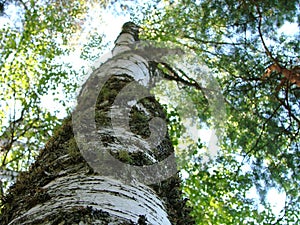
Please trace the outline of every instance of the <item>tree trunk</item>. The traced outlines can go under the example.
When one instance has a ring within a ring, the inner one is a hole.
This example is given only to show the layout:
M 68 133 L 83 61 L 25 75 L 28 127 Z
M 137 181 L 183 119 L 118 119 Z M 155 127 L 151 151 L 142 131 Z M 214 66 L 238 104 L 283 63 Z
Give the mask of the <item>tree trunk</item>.
M 116 41 L 116 45 L 112 52 L 112 57 L 93 72 L 83 87 L 78 99 L 78 104 L 71 118 L 66 118 L 63 125 L 49 141 L 29 171 L 20 175 L 15 185 L 11 188 L 3 201 L 1 224 L 159 224 L 163 225 L 172 224 L 193 224 L 179 188 L 180 180 L 175 172 L 176 168 L 173 149 L 164 125 L 165 117 L 163 109 L 151 94 L 147 91 L 153 83 L 154 75 L 151 65 L 150 58 L 133 49 L 133 45 L 138 39 L 138 27 L 131 22 L 124 24 L 121 34 Z

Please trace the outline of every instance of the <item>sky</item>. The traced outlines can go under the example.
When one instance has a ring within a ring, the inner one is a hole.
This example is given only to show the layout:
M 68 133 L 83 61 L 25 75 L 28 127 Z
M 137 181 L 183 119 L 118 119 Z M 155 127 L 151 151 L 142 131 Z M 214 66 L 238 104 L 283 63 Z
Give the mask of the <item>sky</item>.
M 62 59 L 65 63 L 70 63 L 74 69 L 80 71 L 84 66 L 86 72 L 84 77 L 82 78 L 82 82 L 85 82 L 91 72 L 93 67 L 97 68 L 97 65 L 101 65 L 99 61 L 87 63 L 87 61 L 81 59 L 80 56 L 82 49 L 83 45 L 87 43 L 87 41 L 90 32 L 97 32 L 101 34 L 105 34 L 103 41 L 103 43 L 109 43 L 105 50 L 103 50 L 104 55 L 109 53 L 113 47 L 113 42 L 117 37 L 121 30 L 122 25 L 126 22 L 130 20 L 129 16 L 119 15 L 120 16 L 113 15 L 110 11 L 101 9 L 101 6 L 94 6 L 90 13 L 94 15 L 88 19 L 83 26 L 83 30 L 81 30 L 79 34 L 79 38 L 75 44 L 75 50 L 73 51 L 67 56 Z M 43 98 L 42 105 L 52 112 L 59 109 L 61 113 L 57 115 L 61 118 L 66 116 L 64 109 L 60 104 L 52 100 L 53 96 L 50 95 Z M 76 99 L 75 98 L 71 105 L 76 105 Z M 55 97 L 61 98 L 61 96 L 57 96 Z M 102 56 L 99 58 L 103 58 L 103 54 Z M 53 103 L 49 104 L 49 101 Z

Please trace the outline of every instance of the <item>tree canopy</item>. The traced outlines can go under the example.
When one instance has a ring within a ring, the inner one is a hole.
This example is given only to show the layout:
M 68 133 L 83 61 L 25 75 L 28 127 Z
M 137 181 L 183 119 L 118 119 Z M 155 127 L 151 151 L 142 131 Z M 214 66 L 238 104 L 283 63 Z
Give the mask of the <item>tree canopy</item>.
M 211 1 L 202 0 L 198 1 L 167 1 L 162 5 L 144 6 L 147 12 L 142 20 L 145 38 L 161 41 L 170 41 L 195 51 L 200 60 L 208 66 L 214 72 L 221 86 L 227 109 L 224 128 L 224 134 L 220 144 L 219 156 L 209 164 L 201 165 L 201 158 L 195 158 L 184 168 L 190 173 L 183 188 L 189 197 L 194 209 L 194 214 L 199 224 L 241 224 L 246 222 L 250 224 L 296 224 L 299 220 L 299 121 L 299 96 L 300 92 L 299 47 L 299 6 L 298 1 L 227 1 L 221 0 Z M 281 195 L 285 195 L 285 202 L 279 213 L 275 215 L 267 198 L 269 191 L 274 189 Z M 260 199 L 255 198 L 248 193 L 255 190 Z M 203 114 L 199 113 L 199 121 L 207 121 Z
M 182 187 L 193 209 L 192 213 L 198 224 L 298 224 L 300 200 L 299 191 L 299 163 L 300 85 L 299 36 L 300 10 L 298 1 L 268 0 L 213 0 L 180 0 L 172 1 L 136 2 L 132 5 L 125 1 L 97 1 L 105 7 L 108 3 L 117 4 L 124 10 L 132 15 L 132 19 L 140 24 L 143 29 L 142 38 L 166 43 L 170 42 L 194 52 L 201 63 L 209 68 L 209 75 L 216 79 L 221 88 L 227 115 L 218 127 L 223 133 L 220 139 L 218 155 L 208 163 L 203 163 L 203 149 L 207 148 L 203 140 L 186 142 L 188 155 L 178 153 L 179 158 L 184 157 L 184 164 L 179 163 L 186 175 Z M 85 1 L 58 1 L 54 0 L 50 3 L 42 1 L 0 1 L 1 20 L 6 22 L 0 28 L 1 41 L 0 56 L 1 84 L 0 115 L 0 141 L 1 175 L 7 174 L 11 176 L 14 172 L 26 169 L 60 121 L 57 117 L 41 104 L 49 94 L 65 105 L 68 98 L 61 98 L 61 91 L 70 98 L 79 84 L 77 71 L 66 63 L 61 63 L 61 57 L 70 53 L 70 40 L 74 40 L 74 34 L 82 28 L 82 22 L 90 19 Z M 188 74 L 179 74 L 174 83 L 161 85 L 156 91 L 161 94 L 166 90 L 173 93 L 174 100 L 181 103 L 176 105 L 166 105 L 173 144 L 178 146 L 186 137 L 179 111 L 185 109 L 185 97 L 192 99 L 197 110 L 197 121 L 203 127 L 209 127 L 214 124 L 207 97 Z M 101 43 L 103 34 L 98 34 L 91 37 L 91 42 L 83 48 L 82 57 L 87 60 L 95 60 L 98 56 L 93 54 Z M 285 199 L 283 205 L 273 208 L 270 199 L 270 192 Z M 8 15 L 9 7 L 15 6 L 15 16 Z M 162 71 L 171 72 L 167 65 L 160 65 Z M 177 93 L 183 86 L 185 96 Z

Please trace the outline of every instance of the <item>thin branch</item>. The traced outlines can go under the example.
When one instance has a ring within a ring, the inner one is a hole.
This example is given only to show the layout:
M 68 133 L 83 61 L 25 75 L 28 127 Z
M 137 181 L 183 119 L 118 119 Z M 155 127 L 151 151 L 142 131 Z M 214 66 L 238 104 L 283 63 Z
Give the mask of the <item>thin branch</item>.
M 240 45 L 244 45 L 244 43 L 240 43 L 226 42 L 222 42 L 212 41 L 201 39 L 195 37 L 191 37 L 187 35 L 184 35 L 183 38 L 191 39 L 197 42 L 203 43 L 206 44 L 223 45 L 231 45 L 235 46 Z
M 290 70 L 284 67 L 282 67 L 276 58 L 274 58 L 271 52 L 267 46 L 263 37 L 263 34 L 261 29 L 262 25 L 262 14 L 258 6 L 258 5 L 255 4 L 256 9 L 258 14 L 259 14 L 258 23 L 258 30 L 259 36 L 265 50 L 266 54 L 273 62 L 273 64 L 268 67 L 265 74 L 263 75 L 262 79 L 264 79 L 270 75 L 273 71 L 275 71 L 284 75 L 284 77 L 290 81 L 291 83 L 295 83 L 296 85 L 300 87 L 300 74 L 297 68 Z M 284 81 L 284 79 L 279 86 L 279 88 L 283 85 Z
M 271 116 L 270 114 L 270 117 L 265 120 L 265 122 L 264 122 L 262 127 L 261 130 L 259 137 L 257 138 L 255 143 L 249 151 L 247 151 L 245 157 L 249 155 L 250 153 L 251 152 L 257 147 L 259 142 L 261 139 L 264 132 L 265 128 L 267 124 L 275 115 L 281 106 L 280 104 L 273 112 Z
M 28 11 L 28 7 L 26 5 L 22 0 L 18 0 L 18 2 L 20 2 L 22 6 L 23 6 L 26 11 Z
M 297 125 L 300 125 L 300 121 L 291 111 L 291 109 L 289 105 L 288 105 L 281 99 L 277 96 L 276 97 L 276 98 L 288 112 L 291 117 L 299 124 Z
M 163 74 L 165 78 L 176 81 L 189 86 L 191 87 L 195 87 L 197 90 L 204 91 L 216 92 L 218 90 L 208 89 L 210 88 L 205 88 L 201 86 L 193 79 L 187 76 L 182 70 L 178 69 L 178 70 L 181 74 L 183 77 L 180 76 L 177 71 L 176 71 L 170 66 L 166 63 L 160 62 L 161 63 L 157 63 L 157 66 L 161 65 L 162 66 L 170 72 L 169 74 L 164 72 L 161 70 L 160 70 Z M 204 92 L 203 94 L 205 94 Z M 185 78 L 187 79 L 184 79 Z
M 267 46 L 264 40 L 261 28 L 262 24 L 262 13 L 260 11 L 258 6 L 256 4 L 255 6 L 257 10 L 258 15 L 259 13 L 258 24 L 258 30 L 260 38 L 262 42 L 264 48 L 268 57 L 270 57 L 275 64 L 278 65 L 279 65 L 278 62 L 273 56 Z

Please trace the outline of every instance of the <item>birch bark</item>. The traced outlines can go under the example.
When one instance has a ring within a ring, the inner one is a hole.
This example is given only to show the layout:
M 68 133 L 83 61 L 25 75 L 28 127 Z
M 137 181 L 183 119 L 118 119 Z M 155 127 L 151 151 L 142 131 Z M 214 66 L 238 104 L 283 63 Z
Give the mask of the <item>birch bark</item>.
M 48 143 L 29 172 L 20 175 L 16 185 L 12 188 L 4 201 L 2 224 L 141 224 L 167 225 L 172 224 L 193 224 L 188 216 L 184 201 L 182 201 L 179 186 L 180 181 L 177 175 L 173 149 L 165 127 L 165 117 L 163 109 L 151 94 L 147 91 L 152 84 L 151 69 L 148 61 L 140 55 L 133 51 L 132 44 L 138 40 L 138 27 L 132 23 L 126 23 L 115 43 L 115 47 L 112 51 L 112 57 L 93 72 L 83 87 L 78 99 L 78 104 L 71 118 L 67 118 L 61 129 Z

